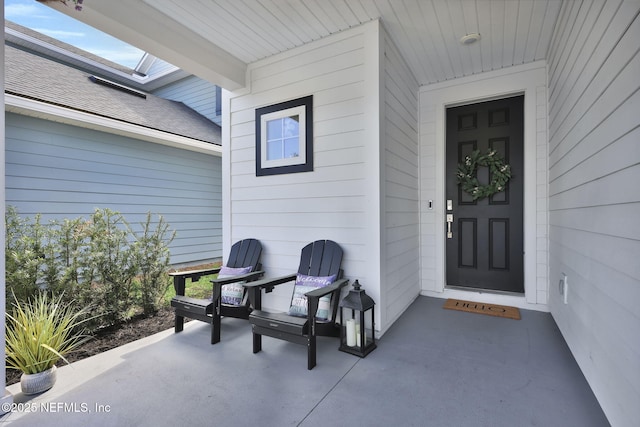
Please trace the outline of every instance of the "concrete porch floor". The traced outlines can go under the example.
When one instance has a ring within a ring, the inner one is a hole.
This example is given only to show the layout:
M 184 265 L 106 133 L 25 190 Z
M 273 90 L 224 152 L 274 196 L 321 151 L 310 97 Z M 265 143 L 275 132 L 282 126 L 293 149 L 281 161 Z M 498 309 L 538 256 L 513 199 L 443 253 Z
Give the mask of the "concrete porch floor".
M 445 300 L 420 296 L 379 341 L 377 349 L 363 359 L 338 351 L 338 339 L 323 338 L 318 341 L 318 365 L 311 371 L 306 370 L 306 347 L 263 337 L 263 352 L 253 355 L 251 348 L 251 329 L 248 322 L 237 319 L 223 319 L 222 342 L 213 346 L 209 344 L 209 325 L 196 321 L 187 323 L 182 333 L 174 334 L 172 329 L 59 369 L 57 382 L 52 389 L 40 395 L 29 397 L 21 394 L 19 384 L 9 386 L 17 411 L 0 417 L 0 425 L 25 426 L 252 426 L 505 426 L 608 426 L 608 422 L 549 313 L 521 310 L 522 320 L 513 320 L 441 309 Z

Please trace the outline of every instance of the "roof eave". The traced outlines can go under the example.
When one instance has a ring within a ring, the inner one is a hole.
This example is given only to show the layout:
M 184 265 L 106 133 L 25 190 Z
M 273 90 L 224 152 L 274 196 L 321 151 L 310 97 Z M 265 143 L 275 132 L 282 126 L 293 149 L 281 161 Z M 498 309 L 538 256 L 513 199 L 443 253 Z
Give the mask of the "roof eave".
M 141 126 L 122 121 L 100 116 L 36 100 L 5 93 L 5 111 L 9 112 L 44 119 L 118 135 L 187 150 L 218 156 L 222 156 L 222 146 L 162 131 Z

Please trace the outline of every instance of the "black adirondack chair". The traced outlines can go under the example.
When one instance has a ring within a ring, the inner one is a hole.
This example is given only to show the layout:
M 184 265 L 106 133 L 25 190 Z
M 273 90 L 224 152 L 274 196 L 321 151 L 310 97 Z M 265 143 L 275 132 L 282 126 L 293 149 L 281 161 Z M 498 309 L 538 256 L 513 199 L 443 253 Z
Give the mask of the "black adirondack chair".
M 309 244 L 302 249 L 300 263 L 297 273 L 277 278 L 260 280 L 245 285 L 249 291 L 249 297 L 253 304 L 261 307 L 261 289 L 271 292 L 275 286 L 296 280 L 297 276 L 301 275 L 318 277 L 336 275 L 336 280 L 328 286 L 318 288 L 306 293 L 306 317 L 300 317 L 281 312 L 269 312 L 257 309 L 250 314 L 249 320 L 252 324 L 253 340 L 253 354 L 262 350 L 262 335 L 285 340 L 290 342 L 307 345 L 308 353 L 308 369 L 311 370 L 316 364 L 316 336 L 326 336 L 339 337 L 340 329 L 336 323 L 336 319 L 341 289 L 348 283 L 348 279 L 343 279 L 341 266 L 343 251 L 337 243 L 329 240 L 320 240 Z M 321 321 L 316 318 L 316 312 L 320 303 L 320 298 L 327 295 L 331 296 L 327 321 Z
M 172 300 L 171 304 L 175 311 L 175 332 L 177 333 L 183 330 L 185 317 L 199 320 L 212 324 L 211 343 L 214 344 L 220 342 L 221 316 L 247 319 L 252 310 L 249 299 L 245 296 L 239 305 L 230 305 L 222 303 L 222 286 L 233 283 L 253 281 L 262 277 L 264 273 L 261 269 L 260 260 L 262 249 L 261 243 L 255 239 L 246 239 L 237 242 L 233 245 L 225 266 L 232 268 L 251 267 L 251 272 L 227 278 L 220 278 L 212 280 L 213 287 L 211 299 L 199 299 L 185 296 L 186 280 L 197 281 L 203 276 L 219 273 L 221 268 L 206 269 L 172 273 L 168 273 L 173 276 L 176 295 Z

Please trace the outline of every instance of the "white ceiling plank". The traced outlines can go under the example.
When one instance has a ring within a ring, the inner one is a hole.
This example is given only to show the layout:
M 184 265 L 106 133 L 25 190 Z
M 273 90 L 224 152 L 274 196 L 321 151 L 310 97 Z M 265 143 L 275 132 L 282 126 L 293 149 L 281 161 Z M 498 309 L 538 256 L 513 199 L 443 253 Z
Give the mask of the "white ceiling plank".
M 491 4 L 490 0 L 478 0 L 476 3 L 477 19 L 479 32 L 481 35 L 480 47 L 481 55 L 481 70 L 485 71 L 489 71 L 493 69 L 492 52 L 491 45 L 492 47 Z
M 359 0 L 359 2 L 361 6 L 365 11 L 367 15 L 373 19 L 381 18 L 383 17 L 382 13 L 377 6 L 375 0 Z
M 493 70 L 503 68 L 504 45 L 505 31 L 504 25 L 505 17 L 504 2 L 497 0 L 491 0 L 491 40 L 492 64 Z
M 436 43 L 432 37 L 418 37 L 420 49 L 418 53 L 418 59 L 424 63 L 423 67 L 426 73 L 421 79 L 419 76 L 418 80 L 433 83 L 441 80 L 446 74 L 439 56 Z M 413 25 L 420 29 L 419 33 L 423 31 L 422 27 L 429 27 L 435 16 L 429 14 L 432 9 L 430 4 L 421 0 L 414 0 L 414 5 L 410 14 L 413 20 Z M 429 29 L 429 32 L 435 31 L 439 32 L 439 28 Z
M 367 22 L 379 18 L 379 14 L 371 13 L 363 4 L 362 0 L 352 0 L 348 2 L 348 5 L 356 17 L 360 22 Z M 371 0 L 366 0 L 367 2 L 371 4 Z
M 517 1 L 508 2 L 510 1 L 504 3 L 505 17 L 503 23 L 504 32 L 503 45 L 502 67 L 508 67 L 514 65 L 514 57 L 516 45 L 516 39 L 518 12 L 520 5 L 521 4 Z
M 216 43 L 223 49 L 229 52 L 233 52 L 238 58 L 247 63 L 253 61 L 259 51 L 255 50 L 246 50 L 246 43 L 242 42 L 242 36 L 238 37 L 232 37 L 226 29 L 244 25 L 236 19 L 232 19 L 237 22 L 228 23 L 228 18 L 224 10 L 218 7 L 212 8 L 215 4 L 207 3 L 196 8 L 186 8 L 181 4 L 166 0 L 149 0 L 148 2 L 155 8 L 178 23 L 212 42 Z M 216 14 L 211 13 L 212 9 L 216 11 Z
M 284 36 L 278 32 L 273 31 L 265 17 L 257 13 L 253 7 L 248 7 L 243 0 L 235 2 L 222 2 L 217 7 L 225 12 L 225 16 L 233 16 L 237 19 L 224 19 L 223 25 L 225 25 L 226 31 L 232 32 L 236 42 L 250 45 L 249 49 L 243 47 L 243 49 L 251 51 L 254 59 L 246 61 L 251 62 L 264 57 L 285 50 L 284 45 L 292 46 L 291 42 Z M 244 27 L 242 37 L 235 37 L 241 27 Z M 268 33 L 270 37 L 265 37 Z M 240 21 L 237 17 L 241 17 Z
M 393 4 L 390 11 L 385 11 L 386 16 L 393 14 L 395 24 L 393 27 L 395 34 L 391 37 L 403 40 L 402 45 L 404 49 L 403 56 L 414 59 L 410 67 L 414 69 L 414 73 L 418 73 L 421 80 L 433 81 L 436 78 L 432 67 L 433 57 L 425 48 L 424 41 L 417 37 L 420 31 L 420 27 L 424 25 L 420 17 L 418 4 L 414 1 L 408 1 L 405 3 L 398 2 Z M 410 22 L 410 25 L 398 25 L 403 21 Z M 410 43 L 411 39 L 415 41 Z
M 546 13 L 546 9 L 548 6 L 549 1 L 534 1 L 532 10 L 528 36 L 524 50 L 523 56 L 523 60 L 525 63 L 535 61 L 538 45 L 541 38 L 541 29 L 542 29 Z
M 438 20 L 446 56 L 451 67 L 453 78 L 463 77 L 463 68 L 457 44 L 459 37 L 456 37 L 453 27 L 453 20 L 451 15 L 451 11 L 449 7 L 449 2 L 435 0 L 433 3 L 437 21 Z
M 328 20 L 332 23 L 332 27 L 336 29 L 333 32 L 341 31 L 348 28 L 348 24 L 344 18 L 338 12 L 331 2 L 325 0 L 323 1 L 317 2 L 319 9 L 321 9 Z
M 543 21 L 540 28 L 537 46 L 534 61 L 546 59 L 550 46 L 551 41 L 557 24 L 557 17 L 559 16 L 562 3 L 551 0 L 547 2 Z
M 185 22 L 189 25 L 195 25 L 193 22 L 204 21 L 204 25 L 200 26 L 203 35 L 207 35 L 214 41 L 218 42 L 229 51 L 237 52 L 238 56 L 246 62 L 252 62 L 261 57 L 263 51 L 275 52 L 274 46 L 266 41 L 245 19 L 239 19 L 239 15 L 226 10 L 226 5 L 222 6 L 217 3 L 206 3 L 199 9 L 193 12 L 197 13 L 190 18 L 192 19 Z M 242 28 L 242 32 L 237 30 Z
M 471 63 L 470 74 L 475 74 L 483 71 L 483 63 L 489 63 L 483 60 L 483 51 L 482 32 L 480 29 L 480 23 L 478 13 L 478 5 L 476 1 L 462 1 L 462 10 L 464 18 L 465 34 L 479 33 L 482 37 L 479 41 L 465 49 L 470 59 Z
M 520 0 L 517 14 L 514 52 L 513 57 L 513 65 L 517 65 L 525 63 L 525 52 L 528 38 L 530 35 L 530 29 L 532 18 L 533 6 L 534 0 Z
M 339 16 L 344 19 L 344 20 L 349 27 L 353 27 L 361 24 L 362 22 L 361 20 L 360 22 L 349 5 L 352 1 L 347 2 L 344 0 L 331 0 L 331 3 L 334 7 Z M 352 3 L 357 4 L 357 1 Z
M 247 4 L 255 4 L 255 10 L 270 26 L 264 36 L 268 36 L 273 33 L 277 33 L 283 36 L 283 38 L 287 47 L 284 50 L 299 46 L 303 43 L 297 31 L 292 29 L 293 25 L 298 27 L 299 23 L 295 23 L 283 16 L 280 10 L 272 0 L 253 0 Z
M 338 26 L 335 21 L 327 13 L 321 5 L 325 2 L 320 2 L 313 0 L 303 0 L 303 2 L 311 12 L 316 19 L 323 23 L 329 34 L 335 33 L 343 29 Z
M 291 3 L 268 0 L 268 9 L 277 11 L 274 15 L 282 28 L 286 28 L 290 34 L 289 37 L 294 41 L 294 45 L 297 46 L 308 43 L 320 37 L 315 35 L 313 29 L 309 23 L 309 21 L 302 16 L 301 13 L 307 12 L 307 16 L 313 16 L 308 13 L 308 9 L 301 3 Z M 263 6 L 267 7 L 266 1 Z
M 350 27 L 346 19 L 339 11 L 334 4 L 336 2 L 333 0 L 318 1 L 319 5 L 323 10 L 327 16 L 334 24 L 339 30 L 343 30 Z
M 436 76 L 436 81 L 443 81 L 454 78 L 454 71 L 447 50 L 446 44 L 436 12 L 433 1 L 419 2 L 426 25 L 431 35 L 430 39 L 433 46 L 432 57 L 434 62 L 436 62 L 441 71 Z
M 465 15 L 463 6 L 463 2 L 473 6 L 473 2 L 456 0 L 447 2 L 449 12 L 450 26 L 450 33 L 451 53 L 459 60 L 460 66 L 460 76 L 464 76 L 473 74 L 472 57 L 472 51 L 477 51 L 478 46 L 464 45 L 460 44 L 460 38 L 469 34 L 465 20 Z
M 316 40 L 325 37 L 330 34 L 330 33 L 322 21 L 315 16 L 312 11 L 305 2 L 300 2 L 297 7 L 297 11 L 300 15 L 303 21 L 302 21 L 313 39 Z
M 434 83 L 523 63 L 546 59 L 559 19 L 575 21 L 577 10 L 586 2 L 549 0 L 188 0 L 112 0 L 108 2 L 93 1 L 83 6 L 83 13 L 72 16 L 103 30 L 190 72 L 229 89 L 244 84 L 246 65 L 376 19 L 380 19 L 394 44 L 420 85 Z M 469 46 L 460 45 L 459 38 L 474 31 L 481 34 L 481 41 Z M 71 16 L 68 8 L 54 1 L 50 6 Z M 562 66 L 550 58 L 550 73 Z M 565 34 L 557 34 L 556 43 L 567 43 Z M 587 0 L 597 3 L 602 0 Z

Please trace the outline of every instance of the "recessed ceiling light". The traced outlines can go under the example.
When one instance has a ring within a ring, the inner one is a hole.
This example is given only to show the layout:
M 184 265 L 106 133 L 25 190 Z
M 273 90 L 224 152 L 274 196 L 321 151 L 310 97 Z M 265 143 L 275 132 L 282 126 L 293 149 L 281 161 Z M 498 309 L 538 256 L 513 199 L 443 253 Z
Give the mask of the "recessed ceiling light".
M 474 43 L 478 41 L 481 37 L 479 33 L 472 33 L 464 36 L 460 38 L 460 40 L 461 44 L 465 45 L 469 45 Z

